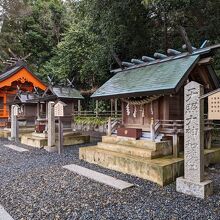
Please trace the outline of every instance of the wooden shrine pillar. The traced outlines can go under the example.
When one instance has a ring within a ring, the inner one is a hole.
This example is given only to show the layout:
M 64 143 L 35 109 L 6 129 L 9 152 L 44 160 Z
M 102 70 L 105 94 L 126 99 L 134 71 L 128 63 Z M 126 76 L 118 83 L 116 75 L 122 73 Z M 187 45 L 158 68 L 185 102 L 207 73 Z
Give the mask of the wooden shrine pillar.
M 7 96 L 5 93 L 3 96 L 3 116 L 7 116 L 7 103 L 6 105 L 7 101 Z
M 123 101 L 121 101 L 121 109 L 122 113 L 121 117 L 122 121 L 122 125 L 124 125 L 124 108 L 125 106 Z
M 112 117 L 113 113 L 113 99 L 110 99 L 110 109 L 111 107 L 110 114 Z
M 37 119 L 41 118 L 40 117 L 40 102 L 38 102 L 37 105 Z
M 115 108 L 115 117 L 117 117 L 118 113 L 118 100 L 119 99 L 115 98 L 115 104 L 114 102 Z
M 46 118 L 48 118 L 48 102 L 45 102 L 46 106 Z
M 81 100 L 78 100 L 78 115 L 81 115 Z
M 169 97 L 168 96 L 164 96 L 163 101 L 163 107 L 164 105 L 163 110 L 163 120 L 169 120 Z
M 99 113 L 98 110 L 98 103 L 99 105 L 98 100 L 96 100 L 96 116 L 97 118 Z

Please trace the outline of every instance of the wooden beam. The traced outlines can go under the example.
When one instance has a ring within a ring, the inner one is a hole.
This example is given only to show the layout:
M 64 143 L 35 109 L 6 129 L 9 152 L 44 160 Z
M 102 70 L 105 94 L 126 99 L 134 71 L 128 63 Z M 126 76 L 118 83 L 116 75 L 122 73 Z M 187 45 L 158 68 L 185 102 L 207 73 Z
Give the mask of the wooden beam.
M 198 65 L 205 65 L 210 64 L 214 62 L 214 59 L 211 57 L 207 57 L 202 59 L 198 62 Z
M 178 158 L 179 154 L 179 145 L 178 147 L 179 143 L 179 138 L 177 134 L 174 134 L 173 137 L 173 154 L 174 158 Z
M 185 43 L 188 51 L 191 55 L 193 51 L 193 49 L 191 43 L 185 30 L 181 25 L 180 27 L 180 32 Z

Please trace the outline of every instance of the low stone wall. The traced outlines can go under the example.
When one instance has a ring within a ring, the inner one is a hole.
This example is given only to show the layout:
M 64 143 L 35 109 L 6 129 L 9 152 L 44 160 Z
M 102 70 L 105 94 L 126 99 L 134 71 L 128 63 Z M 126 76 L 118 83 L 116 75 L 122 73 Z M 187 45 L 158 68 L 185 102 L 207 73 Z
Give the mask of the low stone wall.
M 77 131 L 94 131 L 102 133 L 106 133 L 107 131 L 106 126 L 104 125 L 99 126 L 89 125 L 84 125 L 76 124 L 75 126 L 74 124 L 74 129 Z

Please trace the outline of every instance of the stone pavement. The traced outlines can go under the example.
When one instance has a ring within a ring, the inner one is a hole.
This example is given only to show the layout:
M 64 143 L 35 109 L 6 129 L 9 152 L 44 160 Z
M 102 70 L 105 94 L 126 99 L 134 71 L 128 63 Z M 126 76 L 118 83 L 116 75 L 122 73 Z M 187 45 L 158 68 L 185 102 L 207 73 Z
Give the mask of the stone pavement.
M 205 200 L 177 193 L 175 189 L 175 183 L 163 188 L 151 182 L 135 177 L 99 167 L 93 164 L 89 164 L 78 159 L 78 147 L 65 148 L 64 154 L 50 153 L 42 149 L 35 149 L 21 145 L 17 145 L 30 150 L 27 152 L 18 152 L 2 146 L 6 144 L 15 144 L 1 138 L 0 143 L 0 203 L 15 220 L 19 219 L 44 220 L 60 219 L 64 220 L 81 219 L 152 219 L 214 219 L 218 220 L 220 215 L 220 164 L 205 171 L 209 171 L 209 178 L 213 180 L 214 186 L 214 195 Z M 97 182 L 69 171 L 62 167 L 70 164 L 76 164 L 133 184 L 136 186 L 122 191 Z

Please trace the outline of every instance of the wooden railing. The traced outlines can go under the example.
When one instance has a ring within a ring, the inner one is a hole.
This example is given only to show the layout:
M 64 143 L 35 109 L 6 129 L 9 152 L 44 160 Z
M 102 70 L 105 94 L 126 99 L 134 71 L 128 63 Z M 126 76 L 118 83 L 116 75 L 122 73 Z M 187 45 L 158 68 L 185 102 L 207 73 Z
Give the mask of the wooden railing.
M 112 136 L 111 135 L 117 128 L 121 123 L 122 121 L 121 119 L 113 118 L 113 119 L 110 117 L 109 116 L 108 122 L 106 126 L 106 131 L 108 132 L 106 132 L 108 136 Z
M 179 146 L 179 136 L 183 136 L 184 132 L 184 121 L 182 120 L 159 120 L 161 121 L 156 121 L 151 127 L 151 139 L 154 141 L 158 134 L 159 133 L 163 134 L 166 136 L 172 136 L 173 142 L 173 155 L 176 157 L 178 157 L 179 153 L 178 144 Z M 206 148 L 210 148 L 211 146 L 212 132 L 214 128 L 219 130 L 220 132 L 220 123 L 219 125 L 215 124 L 212 120 L 205 119 L 204 122 L 205 142 L 205 146 Z
M 155 122 L 153 128 L 154 126 L 154 131 L 156 135 L 158 132 L 166 134 L 183 134 L 184 132 L 184 121 L 182 120 L 160 120 Z M 215 125 L 213 121 L 211 120 L 205 119 L 204 122 L 204 131 L 209 131 L 213 129 Z M 219 124 L 219 128 L 220 130 L 220 126 Z
M 159 130 L 161 133 L 168 134 L 180 134 L 184 132 L 184 121 L 182 120 L 161 120 L 160 123 L 161 125 Z

